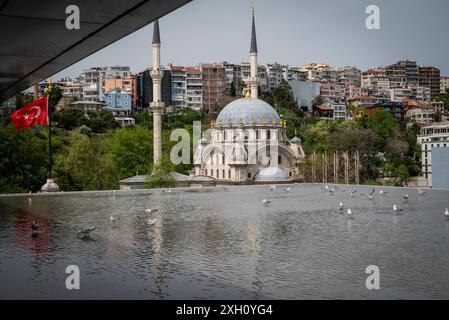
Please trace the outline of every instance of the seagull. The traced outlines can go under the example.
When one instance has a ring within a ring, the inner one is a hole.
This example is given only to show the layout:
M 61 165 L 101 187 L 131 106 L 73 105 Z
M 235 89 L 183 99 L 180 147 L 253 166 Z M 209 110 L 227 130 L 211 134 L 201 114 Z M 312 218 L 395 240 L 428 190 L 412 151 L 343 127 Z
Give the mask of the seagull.
M 351 197 L 353 197 L 357 191 L 358 190 L 350 190 L 352 189 L 348 190 L 350 194 Z
M 408 200 L 409 197 L 407 193 L 404 195 L 404 199 L 407 200 Z
M 157 221 L 156 219 L 148 219 L 147 222 L 147 224 L 151 226 L 155 224 Z
M 159 211 L 159 209 L 154 208 L 156 209 L 151 208 L 150 209 L 146 209 L 145 212 L 150 213 L 154 213 Z
M 418 187 L 418 191 L 420 195 L 424 195 L 426 192 L 423 190 L 419 188 Z
M 110 216 L 110 221 L 114 223 L 119 221 L 120 219 L 120 217 L 117 217 L 112 214 Z
M 263 199 L 263 206 L 268 207 L 272 202 L 266 199 Z
M 289 192 L 291 191 L 291 187 L 286 187 L 288 188 L 284 188 L 284 191 Z
M 165 190 L 162 192 L 167 193 L 172 193 L 172 190 Z
M 347 210 L 347 215 L 350 217 L 352 217 L 352 211 L 349 207 Z
M 445 219 L 449 219 L 449 212 L 448 208 L 446 208 L 444 214 L 444 216 L 447 218 Z
M 394 212 L 403 211 L 401 208 L 400 210 L 397 204 L 394 204 L 393 206 L 393 210 Z
M 343 203 L 341 201 L 339 205 L 339 210 L 342 211 L 343 211 L 344 207 Z
M 78 238 L 82 239 L 90 236 L 90 233 L 95 230 L 96 230 L 96 227 L 95 226 L 93 227 L 78 231 L 78 235 L 77 233 Z
M 269 185 L 268 190 L 273 191 L 277 190 L 276 189 L 276 186 L 274 185 L 271 186 L 270 187 Z
M 379 192 L 379 194 L 382 194 L 380 195 L 385 194 L 389 193 L 387 192 L 385 192 L 381 189 Z
M 329 190 L 330 194 L 333 195 L 335 191 L 336 190 L 332 187 L 333 188 Z
M 369 195 L 368 194 L 368 198 L 371 200 L 375 198 L 374 197 L 375 189 L 373 188 Z

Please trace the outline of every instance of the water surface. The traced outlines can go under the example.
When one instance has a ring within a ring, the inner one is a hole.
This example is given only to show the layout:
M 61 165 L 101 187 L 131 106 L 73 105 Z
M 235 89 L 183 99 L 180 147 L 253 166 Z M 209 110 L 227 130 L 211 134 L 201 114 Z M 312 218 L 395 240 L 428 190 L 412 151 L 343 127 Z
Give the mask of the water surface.
M 110 192 L 0 197 L 0 299 L 272 299 L 449 299 L 449 222 L 443 218 L 444 209 L 449 206 L 449 191 L 431 190 L 421 197 L 415 189 L 406 190 L 410 197 L 408 201 L 403 200 L 404 189 L 384 188 L 388 193 L 380 195 L 377 187 L 374 201 L 359 195 L 371 191 L 370 187 L 355 187 L 358 191 L 354 197 L 341 190 L 332 195 L 322 190 L 320 185 L 292 185 L 290 192 L 283 191 L 286 186 L 278 186 L 276 192 L 271 192 L 264 186 L 251 186 L 222 188 L 174 189 L 169 193 L 161 190 Z M 79 266 L 81 273 L 81 290 L 71 292 L 65 288 L 66 267 L 73 264 Z M 370 265 L 378 265 L 381 276 L 381 290 L 367 291 L 365 268 Z M 77 230 L 97 226 L 90 239 L 77 239 Z M 31 238 L 30 224 L 34 220 L 44 228 L 38 238 Z M 352 219 L 339 212 L 338 206 L 341 201 L 355 213 Z M 118 223 L 111 223 L 109 219 L 111 212 L 122 218 Z M 391 209 L 396 202 L 403 211 L 395 215 Z M 273 202 L 267 209 L 261 205 L 264 197 Z M 157 213 L 149 214 L 144 211 L 149 208 L 159 208 Z M 146 223 L 149 217 L 157 220 L 152 227 Z

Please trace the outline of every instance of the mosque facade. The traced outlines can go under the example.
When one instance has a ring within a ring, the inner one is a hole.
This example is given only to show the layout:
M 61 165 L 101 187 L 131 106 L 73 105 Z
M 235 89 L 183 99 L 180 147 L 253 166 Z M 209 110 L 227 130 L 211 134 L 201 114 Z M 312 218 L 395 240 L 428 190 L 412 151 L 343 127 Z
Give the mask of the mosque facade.
M 254 13 L 253 11 L 250 53 L 251 77 L 246 81 L 249 89 L 243 98 L 232 101 L 220 112 L 216 120 L 211 121 L 211 127 L 203 135 L 194 154 L 194 175 L 212 177 L 219 182 L 243 183 L 274 182 L 285 182 L 297 180 L 298 175 L 298 165 L 305 157 L 300 138 L 295 137 L 289 141 L 286 132 L 286 119 L 279 115 L 272 106 L 262 100 L 258 99 L 258 90 L 259 80 L 257 76 L 257 59 L 258 55 Z

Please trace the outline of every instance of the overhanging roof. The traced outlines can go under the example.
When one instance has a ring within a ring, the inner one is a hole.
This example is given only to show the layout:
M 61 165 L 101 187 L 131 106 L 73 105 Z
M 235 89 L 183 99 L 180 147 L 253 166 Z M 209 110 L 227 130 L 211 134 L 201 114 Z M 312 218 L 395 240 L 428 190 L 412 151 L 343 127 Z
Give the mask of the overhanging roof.
M 57 0 L 0 0 L 0 102 L 30 87 L 35 83 L 47 78 L 112 43 L 133 32 L 187 3 L 191 0 Z M 65 9 L 70 5 L 77 5 L 80 10 L 80 30 L 68 30 L 65 25 L 66 19 L 69 15 Z

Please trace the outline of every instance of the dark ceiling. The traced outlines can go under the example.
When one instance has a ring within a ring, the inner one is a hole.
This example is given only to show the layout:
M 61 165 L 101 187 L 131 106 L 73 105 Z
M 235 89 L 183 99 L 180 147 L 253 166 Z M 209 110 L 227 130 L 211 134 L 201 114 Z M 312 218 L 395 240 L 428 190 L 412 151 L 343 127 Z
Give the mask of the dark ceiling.
M 30 87 L 36 82 L 43 80 L 112 43 L 133 32 L 187 3 L 192 0 L 44 0 L 0 0 L 0 102 Z M 80 10 L 80 30 L 68 30 L 65 25 L 68 15 L 65 8 L 71 5 L 77 5 Z

